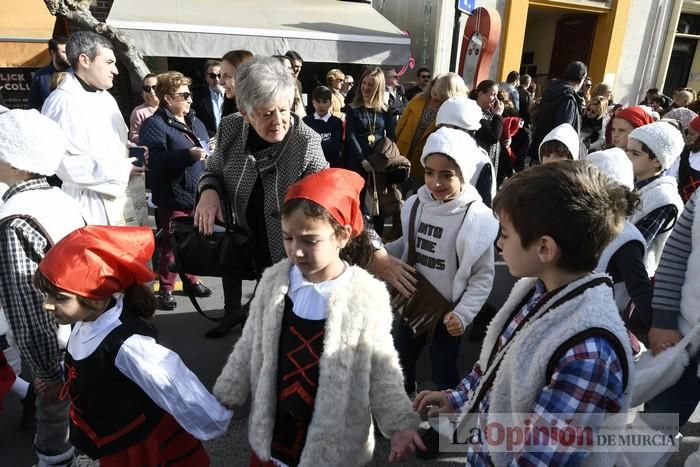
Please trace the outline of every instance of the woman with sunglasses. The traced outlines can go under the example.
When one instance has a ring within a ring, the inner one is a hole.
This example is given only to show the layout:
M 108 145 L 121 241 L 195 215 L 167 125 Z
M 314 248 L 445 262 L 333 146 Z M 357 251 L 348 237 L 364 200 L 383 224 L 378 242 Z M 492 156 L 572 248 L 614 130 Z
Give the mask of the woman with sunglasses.
M 170 271 L 169 266 L 174 260 L 174 256 L 168 227 L 172 218 L 190 215 L 194 205 L 198 180 L 204 170 L 204 160 L 209 153 L 208 142 L 209 137 L 205 125 L 191 112 L 192 96 L 189 86 L 192 80 L 178 72 L 170 71 L 157 76 L 156 94 L 160 102 L 159 107 L 155 114 L 144 122 L 140 130 L 140 142 L 149 148 L 148 168 L 150 168 L 152 196 L 157 208 L 156 214 L 162 229 L 160 261 L 158 270 L 160 286 L 159 293 L 159 308 L 172 311 L 177 304 L 172 295 L 177 274 Z M 187 280 L 193 285 L 194 296 L 203 297 L 211 295 L 211 290 L 202 284 L 196 276 L 188 275 Z
M 587 150 L 590 152 L 601 150 L 605 144 L 605 131 L 608 121 L 608 100 L 602 96 L 595 96 L 590 99 L 584 109 L 582 119 L 580 137 L 581 143 L 586 146 Z
M 159 100 L 155 92 L 157 80 L 155 73 L 149 73 L 144 77 L 142 89 L 143 91 L 142 95 L 144 102 L 140 105 L 134 108 L 130 116 L 129 125 L 129 141 L 137 145 L 139 144 L 139 130 L 143 122 L 154 114 L 158 108 Z

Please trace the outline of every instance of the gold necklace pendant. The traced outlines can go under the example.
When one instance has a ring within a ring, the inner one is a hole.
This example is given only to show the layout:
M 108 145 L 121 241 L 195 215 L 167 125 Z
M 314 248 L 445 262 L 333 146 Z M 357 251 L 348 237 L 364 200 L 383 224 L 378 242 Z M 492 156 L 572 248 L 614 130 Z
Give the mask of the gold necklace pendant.
M 374 134 L 369 134 L 367 138 L 369 147 L 373 147 L 375 143 L 375 141 L 376 139 Z

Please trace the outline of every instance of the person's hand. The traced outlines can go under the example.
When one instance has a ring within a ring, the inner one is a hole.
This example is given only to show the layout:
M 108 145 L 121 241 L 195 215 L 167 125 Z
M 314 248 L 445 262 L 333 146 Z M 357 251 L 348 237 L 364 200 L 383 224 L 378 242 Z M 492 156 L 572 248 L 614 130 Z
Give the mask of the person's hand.
M 416 270 L 398 258 L 389 255 L 385 248 L 374 251 L 372 262 L 372 268 L 375 274 L 381 279 L 389 283 L 400 293 L 406 297 L 411 297 L 416 291 L 417 280 L 415 277 Z
M 61 378 L 53 380 L 47 380 L 40 378 L 35 378 L 34 385 L 36 393 L 40 395 L 44 400 L 49 401 L 54 401 L 58 400 L 59 395 L 64 383 Z
M 137 166 L 132 164 L 137 161 L 138 161 L 138 159 L 134 157 L 130 158 L 129 157 L 130 164 L 131 162 L 130 176 L 144 175 L 146 170 L 146 168 L 142 166 Z
M 443 324 L 445 325 L 448 332 L 451 336 L 461 336 L 464 332 L 464 327 L 459 317 L 453 312 L 448 312 L 445 316 L 443 320 Z
M 442 391 L 421 391 L 414 400 L 413 407 L 416 412 L 421 413 L 426 407 L 431 406 L 435 407 L 439 413 L 448 413 L 451 409 L 449 403 L 447 394 Z
M 394 432 L 391 437 L 391 451 L 388 460 L 390 462 L 404 461 L 415 452 L 416 447 L 423 451 L 427 450 L 418 432 L 413 429 L 406 429 L 400 431 Z
M 200 233 L 204 235 L 212 235 L 214 224 L 216 219 L 223 221 L 223 214 L 221 208 L 221 204 L 217 191 L 212 189 L 207 189 L 201 193 L 199 202 L 196 207 L 194 213 L 194 224 Z
M 144 149 L 144 162 L 147 167 L 149 160 L 149 148 L 146 146 L 137 146 Z
M 667 329 L 652 327 L 649 331 L 648 336 L 651 350 L 653 355 L 655 355 L 673 346 L 682 339 L 682 335 L 678 330 L 672 329 Z
M 373 168 L 370 162 L 365 159 L 366 160 L 362 160 L 361 164 L 363 169 L 367 172 L 371 172 L 373 169 Z
M 490 112 L 494 115 L 502 115 L 502 114 L 504 110 L 504 106 L 503 102 L 498 99 L 495 99 L 492 103 L 490 107 Z
M 511 138 L 507 138 L 502 141 L 502 142 L 505 148 L 510 147 L 512 140 Z
M 195 146 L 189 149 L 189 154 L 193 161 L 203 160 L 207 157 L 207 153 L 206 152 L 203 148 Z

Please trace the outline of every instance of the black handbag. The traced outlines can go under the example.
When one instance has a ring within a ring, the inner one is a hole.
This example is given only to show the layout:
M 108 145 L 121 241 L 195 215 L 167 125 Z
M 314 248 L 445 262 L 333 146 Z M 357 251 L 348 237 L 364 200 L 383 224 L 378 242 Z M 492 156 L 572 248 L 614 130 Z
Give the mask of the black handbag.
M 259 273 L 255 263 L 255 245 L 253 236 L 250 231 L 234 221 L 231 206 L 228 197 L 217 192 L 222 206 L 224 222 L 216 221 L 213 235 L 205 236 L 196 229 L 193 216 L 176 217 L 171 220 L 170 228 L 176 267 L 184 288 L 195 308 L 200 314 L 213 321 L 220 321 L 220 319 L 210 317 L 202 311 L 195 298 L 185 274 L 218 277 L 235 277 L 244 280 L 255 280 L 259 278 Z M 200 198 L 198 194 L 195 206 Z

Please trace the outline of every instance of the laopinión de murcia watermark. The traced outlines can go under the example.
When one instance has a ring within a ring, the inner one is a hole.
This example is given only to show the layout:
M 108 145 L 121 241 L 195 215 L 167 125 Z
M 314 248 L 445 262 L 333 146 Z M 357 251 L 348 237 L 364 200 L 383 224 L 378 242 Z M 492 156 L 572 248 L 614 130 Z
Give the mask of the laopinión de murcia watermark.
M 464 452 L 470 448 L 492 452 L 511 452 L 549 450 L 556 445 L 559 449 L 607 452 L 615 451 L 636 452 L 678 452 L 678 413 L 635 413 L 610 415 L 598 414 L 583 416 L 575 414 L 561 414 L 507 413 L 503 414 L 443 414 L 429 419 L 431 426 L 440 433 L 440 452 Z

